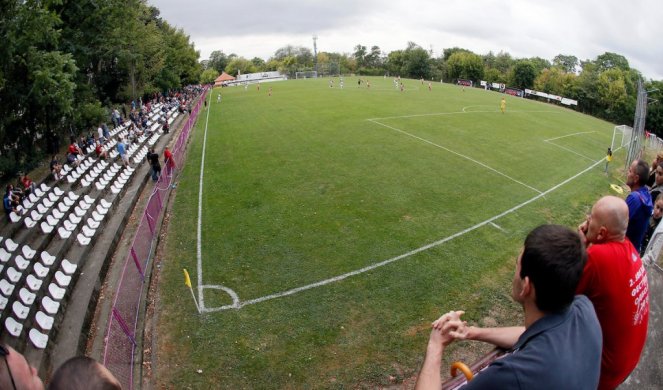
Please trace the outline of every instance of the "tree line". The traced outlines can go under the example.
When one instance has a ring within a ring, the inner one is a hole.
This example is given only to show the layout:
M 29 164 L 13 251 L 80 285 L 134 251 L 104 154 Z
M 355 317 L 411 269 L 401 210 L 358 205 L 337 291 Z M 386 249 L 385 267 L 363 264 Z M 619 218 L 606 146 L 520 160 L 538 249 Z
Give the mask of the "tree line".
M 637 81 L 644 78 L 637 69 L 630 67 L 628 60 L 621 54 L 606 52 L 591 60 L 580 60 L 574 55 L 560 54 L 549 60 L 540 57 L 516 58 L 505 52 L 480 54 L 458 47 L 444 49 L 440 57 L 433 57 L 432 50 L 427 50 L 413 42 L 409 42 L 406 48 L 386 53 L 376 46 L 355 45 L 353 53 L 339 53 L 321 52 L 315 57 L 309 48 L 289 45 L 278 49 L 272 57 L 266 61 L 260 58 L 246 59 L 234 53 L 227 55 L 221 50 L 213 51 L 209 58 L 201 62 L 203 69 L 202 80 L 210 82 L 223 71 L 232 75 L 265 71 L 279 71 L 293 77 L 296 71 L 318 70 L 318 75 L 338 74 L 385 75 L 449 82 L 454 82 L 458 79 L 468 79 L 477 83 L 481 80 L 500 83 L 520 89 L 533 89 L 579 101 L 576 110 L 619 124 L 632 125 L 637 97 Z M 663 138 L 663 80 L 643 80 L 652 102 L 648 107 L 646 129 Z
M 0 35 L 3 39 L 0 50 L 0 175 L 6 179 L 20 170 L 31 170 L 50 153 L 57 153 L 63 140 L 96 127 L 103 121 L 108 121 L 111 108 L 127 102 L 199 82 L 202 69 L 198 53 L 184 32 L 171 26 L 161 18 L 157 8 L 148 5 L 145 0 L 4 0 L 0 6 Z

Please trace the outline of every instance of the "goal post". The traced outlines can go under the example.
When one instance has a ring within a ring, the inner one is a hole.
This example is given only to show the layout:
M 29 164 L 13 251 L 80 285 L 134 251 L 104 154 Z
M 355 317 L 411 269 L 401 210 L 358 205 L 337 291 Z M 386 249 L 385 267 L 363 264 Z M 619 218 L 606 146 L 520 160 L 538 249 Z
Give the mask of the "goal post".
M 633 128 L 626 125 L 614 126 L 611 145 L 611 149 L 613 152 L 621 148 L 625 148 L 631 143 L 632 139 L 633 132 Z
M 317 71 L 298 71 L 295 73 L 296 79 L 298 79 L 317 78 Z

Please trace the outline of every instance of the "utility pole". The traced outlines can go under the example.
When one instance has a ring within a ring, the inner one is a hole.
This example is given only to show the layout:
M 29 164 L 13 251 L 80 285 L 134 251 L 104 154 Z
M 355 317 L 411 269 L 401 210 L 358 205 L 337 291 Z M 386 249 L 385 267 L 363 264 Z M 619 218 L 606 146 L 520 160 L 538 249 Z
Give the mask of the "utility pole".
M 318 39 L 317 35 L 315 35 L 311 38 L 313 39 L 314 55 L 314 63 L 316 74 L 316 78 L 317 76 L 318 69 L 317 50 L 317 39 Z

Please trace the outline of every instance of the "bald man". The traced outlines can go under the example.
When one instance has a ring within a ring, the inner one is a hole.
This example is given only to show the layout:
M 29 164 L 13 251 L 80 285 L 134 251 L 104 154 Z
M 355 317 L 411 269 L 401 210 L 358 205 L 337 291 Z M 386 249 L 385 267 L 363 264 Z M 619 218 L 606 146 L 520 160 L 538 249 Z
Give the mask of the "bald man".
M 629 220 L 629 208 L 623 199 L 612 196 L 606 196 L 597 201 L 586 221 L 579 226 L 578 231 L 588 247 L 587 252 L 588 258 L 576 293 L 585 295 L 593 302 L 603 333 L 603 345 L 599 389 L 614 389 L 625 380 L 638 363 L 646 339 L 649 309 L 649 300 L 647 274 L 636 249 L 626 237 Z

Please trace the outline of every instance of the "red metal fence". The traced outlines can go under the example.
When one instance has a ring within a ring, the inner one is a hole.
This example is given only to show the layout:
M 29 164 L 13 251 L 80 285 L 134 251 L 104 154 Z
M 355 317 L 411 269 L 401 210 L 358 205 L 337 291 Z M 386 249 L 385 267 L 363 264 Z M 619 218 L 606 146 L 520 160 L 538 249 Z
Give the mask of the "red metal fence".
M 206 97 L 207 91 L 204 91 L 201 98 L 192 110 L 171 152 L 175 163 L 174 167 L 164 164 L 161 176 L 157 182 L 149 199 L 125 262 L 116 290 L 105 339 L 103 364 L 115 375 L 125 389 L 132 389 L 134 382 L 133 378 L 135 360 L 137 348 L 141 347 L 137 342 L 136 334 L 142 299 L 148 287 L 145 281 L 145 272 L 148 268 L 153 255 L 153 246 L 159 230 L 157 223 L 164 206 L 164 201 L 172 187 L 174 170 L 183 165 L 184 153 L 190 133 L 197 119 L 200 108 Z

